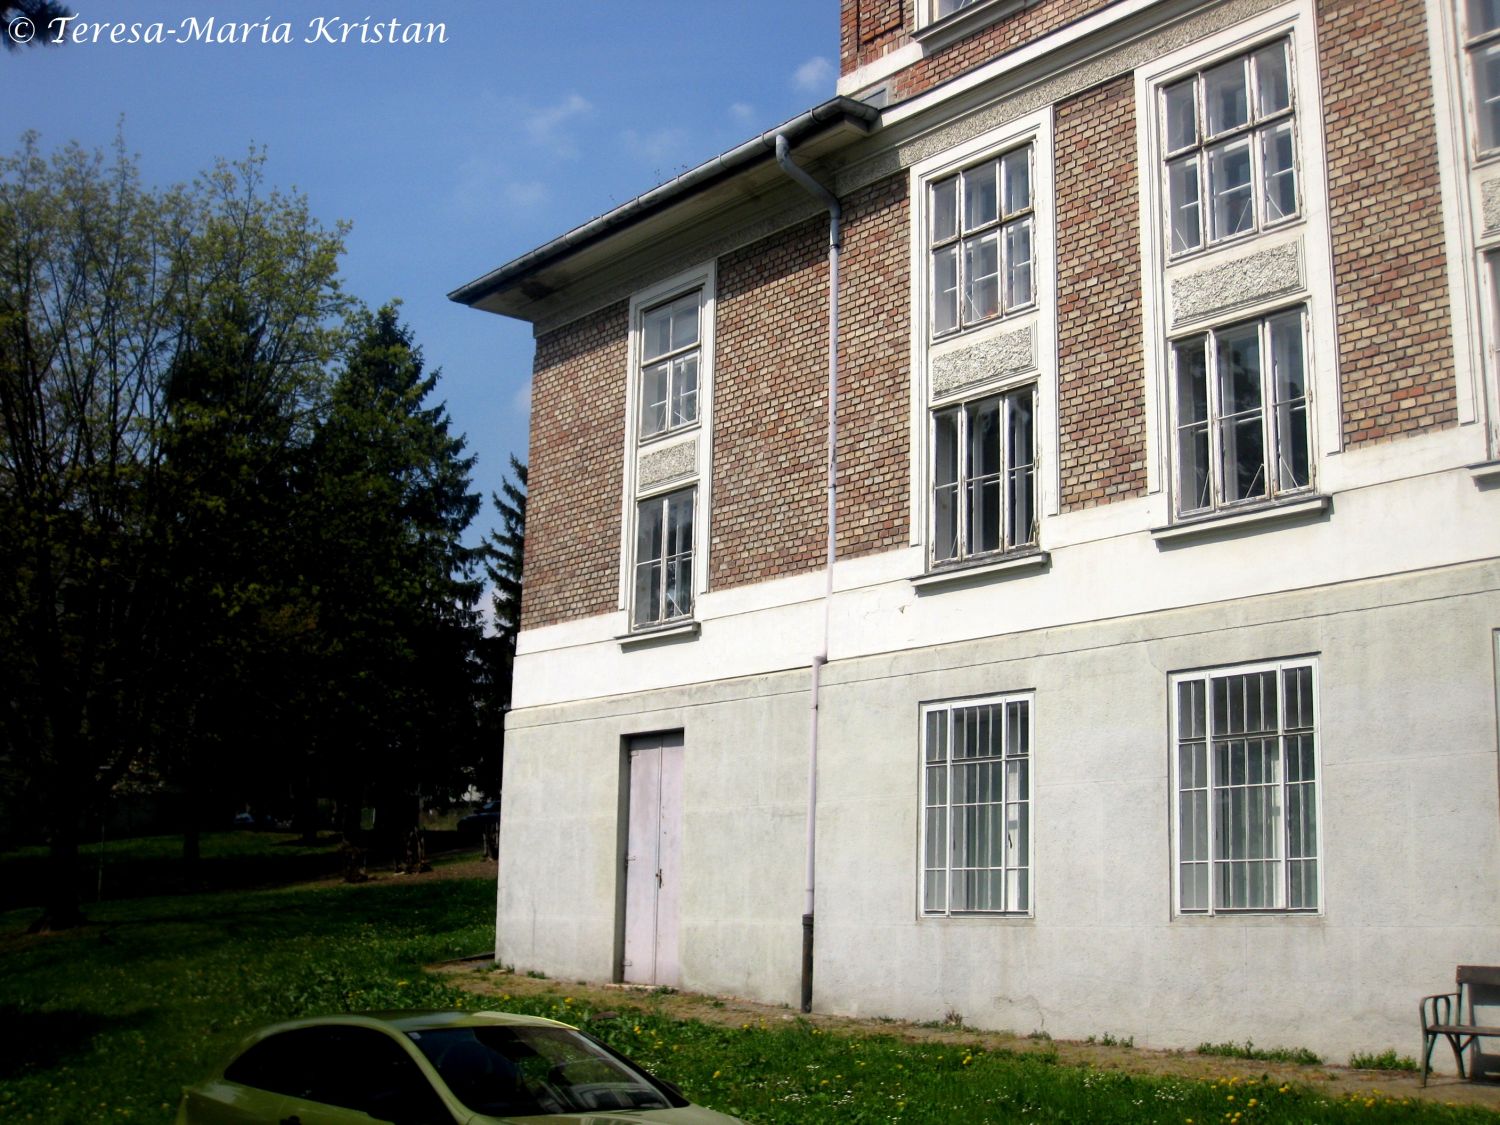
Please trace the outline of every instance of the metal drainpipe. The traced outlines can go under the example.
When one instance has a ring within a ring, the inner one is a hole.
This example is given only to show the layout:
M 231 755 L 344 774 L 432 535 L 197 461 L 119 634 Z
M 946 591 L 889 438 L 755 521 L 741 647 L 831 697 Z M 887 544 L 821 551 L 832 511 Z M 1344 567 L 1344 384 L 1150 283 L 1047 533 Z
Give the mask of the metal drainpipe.
M 814 910 L 815 902 L 817 765 L 821 668 L 827 663 L 836 542 L 838 319 L 839 257 L 842 243 L 841 206 L 835 195 L 790 159 L 790 144 L 783 133 L 775 137 L 776 160 L 784 172 L 827 207 L 830 220 L 829 256 L 828 403 L 827 506 L 826 568 L 821 645 L 811 662 L 810 725 L 806 826 L 806 866 L 801 975 L 801 1011 L 810 1013 L 812 1004 Z

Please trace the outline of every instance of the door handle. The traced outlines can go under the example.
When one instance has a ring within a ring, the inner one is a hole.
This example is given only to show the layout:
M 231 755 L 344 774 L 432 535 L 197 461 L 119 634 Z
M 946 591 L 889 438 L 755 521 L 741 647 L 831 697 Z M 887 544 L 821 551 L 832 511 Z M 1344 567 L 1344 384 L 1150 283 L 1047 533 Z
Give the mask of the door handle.
M 655 876 L 658 888 L 661 888 L 663 881 L 661 869 L 657 869 Z

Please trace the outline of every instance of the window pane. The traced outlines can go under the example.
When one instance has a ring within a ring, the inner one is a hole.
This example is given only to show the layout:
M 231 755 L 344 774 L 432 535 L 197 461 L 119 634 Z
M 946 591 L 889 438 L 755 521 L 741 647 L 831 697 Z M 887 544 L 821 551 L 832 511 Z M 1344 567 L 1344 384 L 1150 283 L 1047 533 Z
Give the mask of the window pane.
M 641 434 L 646 437 L 666 429 L 671 365 L 669 361 L 644 369 L 643 375 L 641 418 Z
M 1197 248 L 1201 243 L 1199 165 L 1198 157 L 1194 156 L 1168 165 L 1168 201 L 1171 232 L 1171 251 L 1176 253 Z
M 1273 223 L 1297 214 L 1296 182 L 1292 125 L 1287 122 L 1263 133 L 1262 140 L 1264 165 L 1265 211 L 1266 222 Z
M 1302 324 L 1300 313 L 1276 318 L 1269 323 L 1276 415 L 1277 489 L 1305 488 L 1310 482 L 1310 456 L 1308 410 L 1304 368 Z
M 1486 149 L 1500 147 L 1500 43 L 1491 43 L 1472 52 L 1474 74 L 1476 85 L 1477 113 L 1481 146 Z
M 1031 208 L 1030 150 L 1029 146 L 1007 154 L 1002 160 L 1002 171 L 1004 194 L 1004 213 L 1009 216 Z
M 948 410 L 934 415 L 933 505 L 934 509 L 933 544 L 933 561 L 943 561 L 957 557 L 959 550 L 958 538 L 959 414 L 958 410 Z
M 1029 304 L 1032 300 L 1032 261 L 1031 220 L 1028 218 L 1007 226 L 1004 231 L 1005 245 L 1006 277 L 1005 305 L 1008 310 Z
M 671 350 L 671 306 L 662 306 L 644 313 L 642 334 L 643 360 L 648 361 L 665 354 Z
M 978 238 L 966 240 L 964 244 L 964 266 L 965 282 L 964 323 L 973 323 L 996 315 L 999 307 L 999 242 L 996 234 L 992 232 Z
M 962 173 L 964 201 L 964 232 L 972 231 L 982 226 L 995 222 L 998 216 L 998 161 L 991 161 Z
M 675 350 L 696 345 L 698 341 L 698 323 L 699 299 L 696 292 L 678 300 L 671 306 L 671 348 Z
M 1007 509 L 1007 545 L 1015 546 L 1032 542 L 1034 538 L 1034 472 L 1033 403 L 1031 391 L 1008 398 L 1007 471 L 1006 505 Z
M 1196 80 L 1188 79 L 1164 90 L 1163 94 L 1167 152 L 1175 152 L 1196 144 L 1198 139 L 1196 109 Z
M 1470 0 L 1469 8 L 1470 18 L 1469 35 L 1475 35 L 1500 28 L 1500 0 Z
M 933 331 L 937 335 L 958 328 L 958 245 L 953 245 L 935 252 L 933 256 Z
M 954 237 L 957 233 L 957 204 L 958 182 L 957 176 L 935 183 L 931 189 L 932 217 L 932 237 L 935 242 Z
M 1218 334 L 1216 359 L 1219 400 L 1223 495 L 1226 502 L 1266 495 L 1264 433 L 1259 326 L 1253 324 L 1224 330 Z
M 1283 41 L 1261 49 L 1254 57 L 1257 87 L 1257 115 L 1262 118 L 1289 108 L 1290 104 L 1290 89 L 1286 54 L 1287 42 Z
M 1213 500 L 1210 467 L 1210 451 L 1206 354 L 1207 337 L 1198 337 L 1175 346 L 1176 388 L 1180 501 L 1181 511 L 1191 511 L 1210 506 Z
M 1254 228 L 1254 223 L 1250 142 L 1246 137 L 1208 149 L 1208 176 L 1211 213 L 1212 236 L 1219 240 Z
M 1246 59 L 1239 58 L 1204 73 L 1205 105 L 1209 135 L 1216 135 L 1248 123 L 1248 101 Z
M 696 351 L 674 360 L 671 412 L 671 424 L 675 426 L 697 421 L 698 364 L 700 360 Z
M 694 507 L 694 493 L 689 491 L 674 494 L 667 498 L 667 550 L 663 612 L 667 618 L 689 615 L 692 610 L 693 513 Z

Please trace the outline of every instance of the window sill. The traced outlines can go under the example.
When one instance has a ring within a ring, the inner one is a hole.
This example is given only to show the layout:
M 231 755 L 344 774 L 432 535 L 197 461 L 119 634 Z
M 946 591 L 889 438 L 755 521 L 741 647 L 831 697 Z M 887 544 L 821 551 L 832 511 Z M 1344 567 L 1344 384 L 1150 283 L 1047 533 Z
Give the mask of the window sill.
M 1173 546 L 1184 543 L 1236 535 L 1241 532 L 1258 530 L 1262 525 L 1281 524 L 1322 516 L 1331 509 L 1330 496 L 1318 494 L 1287 501 L 1277 502 L 1249 509 L 1217 513 L 1150 529 L 1151 537 L 1161 546 Z
M 981 582 L 1030 573 L 1050 566 L 1050 553 L 1042 550 L 1029 550 L 1023 553 L 1014 554 L 991 561 L 962 564 L 912 577 L 909 581 L 919 594 L 956 585 Z
M 972 923 L 992 923 L 996 922 L 1013 923 L 1034 922 L 1035 914 L 1025 911 L 971 911 L 944 914 L 936 913 L 923 913 L 919 915 L 919 922 L 947 922 L 963 924 Z
M 673 622 L 646 628 L 625 634 L 618 635 L 614 638 L 619 644 L 622 651 L 697 638 L 700 631 L 700 623 L 695 620 Z
M 1324 914 L 1317 910 L 1247 910 L 1243 911 L 1196 912 L 1179 912 L 1175 914 L 1174 921 L 1182 923 L 1207 925 L 1217 923 L 1236 922 L 1269 925 L 1292 923 L 1303 925 L 1319 924 L 1324 921 Z
M 1032 0 L 982 0 L 982 2 L 959 10 L 936 21 L 927 23 L 913 32 L 912 38 L 922 45 L 924 54 L 929 54 L 977 31 L 988 25 L 1029 6 Z
M 1500 486 L 1500 460 L 1496 460 L 1468 465 L 1467 467 L 1473 480 L 1478 486 L 1486 488 Z

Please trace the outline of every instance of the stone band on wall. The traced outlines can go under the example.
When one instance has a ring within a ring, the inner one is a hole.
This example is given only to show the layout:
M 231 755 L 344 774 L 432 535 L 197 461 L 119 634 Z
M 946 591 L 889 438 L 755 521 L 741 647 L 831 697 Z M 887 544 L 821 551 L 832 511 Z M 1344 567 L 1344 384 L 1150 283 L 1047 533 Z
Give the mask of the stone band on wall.
M 1173 280 L 1171 284 L 1171 319 L 1174 326 L 1225 310 L 1303 289 L 1302 257 L 1300 241 L 1263 250 Z
M 1000 375 L 1029 369 L 1035 366 L 1032 328 L 1029 326 L 989 339 L 958 351 L 946 353 L 933 361 L 931 367 L 931 392 L 934 397 L 941 397 Z
M 637 468 L 637 484 L 639 488 L 647 488 L 669 481 L 693 476 L 697 468 L 697 438 L 651 450 L 640 455 Z

